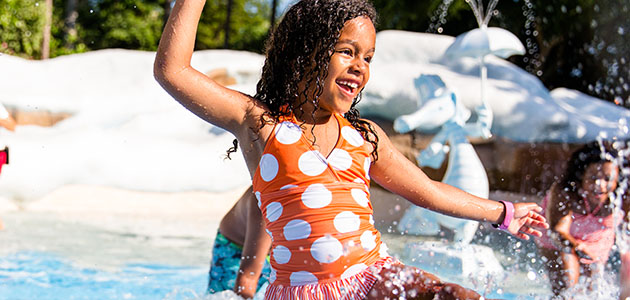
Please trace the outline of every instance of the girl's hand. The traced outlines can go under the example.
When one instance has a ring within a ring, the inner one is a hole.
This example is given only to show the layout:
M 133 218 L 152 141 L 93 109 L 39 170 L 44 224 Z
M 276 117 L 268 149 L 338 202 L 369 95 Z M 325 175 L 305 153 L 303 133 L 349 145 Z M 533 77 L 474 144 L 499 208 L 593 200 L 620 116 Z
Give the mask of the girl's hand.
M 534 203 L 519 203 L 514 205 L 514 218 L 506 230 L 520 239 L 529 240 L 529 235 L 538 236 L 538 237 L 542 236 L 542 232 L 534 228 L 545 229 L 550 228 L 545 218 L 538 213 L 543 209 Z
M 251 274 L 245 274 L 242 269 L 239 269 L 233 290 L 235 293 L 244 299 L 251 299 L 255 296 L 258 286 L 259 276 L 254 276 Z

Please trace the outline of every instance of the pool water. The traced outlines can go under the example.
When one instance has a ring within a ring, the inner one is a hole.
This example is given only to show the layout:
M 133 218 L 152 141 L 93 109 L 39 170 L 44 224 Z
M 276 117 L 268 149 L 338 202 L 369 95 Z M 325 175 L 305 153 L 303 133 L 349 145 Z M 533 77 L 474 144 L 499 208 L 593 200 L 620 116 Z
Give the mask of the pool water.
M 218 224 L 196 231 L 182 230 L 178 233 L 165 229 L 180 226 L 172 220 L 160 219 L 165 224 L 153 223 L 153 228 L 165 228 L 160 230 L 145 231 L 124 223 L 123 219 L 108 219 L 99 223 L 92 217 L 80 220 L 47 214 L 19 212 L 1 216 L 7 228 L 0 232 L 0 299 L 7 300 L 36 299 L 202 299 L 206 300 L 241 299 L 230 291 L 209 295 L 205 294 L 210 253 L 214 233 Z M 529 241 L 518 241 L 503 232 L 492 230 L 480 230 L 472 243 L 492 247 L 497 258 L 505 269 L 505 274 L 495 277 L 476 277 L 464 278 L 449 276 L 452 272 L 445 268 L 435 274 L 447 281 L 454 282 L 473 289 L 488 298 L 507 299 L 550 299 L 550 293 L 546 274 L 537 260 L 535 245 Z M 618 261 L 618 256 L 611 255 L 612 265 L 593 291 L 576 290 L 581 296 L 574 299 L 613 299 L 619 296 L 614 262 Z M 411 243 L 418 243 L 422 238 L 391 233 L 385 228 L 380 228 L 391 254 L 407 264 L 414 265 L 418 260 L 403 251 Z M 133 219 L 135 223 L 146 223 L 146 221 Z M 263 298 L 261 292 L 255 299 Z
M 25 251 L 13 254 L 0 258 L 0 293 L 3 299 L 180 299 L 226 299 L 235 298 L 232 293 L 226 292 L 219 295 L 204 295 L 207 279 L 207 269 L 202 267 L 194 267 L 174 266 L 155 264 L 131 264 L 115 271 L 104 270 L 75 266 L 69 259 L 43 252 L 29 252 Z M 489 298 L 518 299 L 519 295 L 498 290 L 486 295 Z
M 155 264 L 129 264 L 116 271 L 112 271 L 76 266 L 67 258 L 44 252 L 25 252 L 16 253 L 0 258 L 0 293 L 3 299 L 184 299 L 199 298 L 205 291 L 207 279 L 207 268 L 174 266 Z

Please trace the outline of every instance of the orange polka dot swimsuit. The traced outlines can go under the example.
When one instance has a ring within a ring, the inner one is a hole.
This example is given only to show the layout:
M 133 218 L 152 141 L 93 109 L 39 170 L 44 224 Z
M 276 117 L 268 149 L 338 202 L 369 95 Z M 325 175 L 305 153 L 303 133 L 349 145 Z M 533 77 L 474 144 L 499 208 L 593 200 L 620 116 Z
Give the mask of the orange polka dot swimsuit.
M 296 298 L 281 296 L 289 289 L 294 296 L 303 291 L 310 285 L 332 284 L 339 291 L 339 280 L 346 281 L 363 275 L 369 267 L 386 257 L 385 246 L 381 247 L 380 235 L 373 225 L 373 209 L 369 199 L 369 170 L 371 163 L 369 147 L 359 132 L 343 116 L 335 114 L 340 132 L 336 145 L 328 157 L 324 157 L 303 134 L 301 129 L 292 118 L 284 118 L 275 127 L 266 145 L 253 180 L 254 191 L 268 232 L 272 239 L 270 287 L 267 291 L 267 298 Z M 361 292 L 363 298 L 375 280 L 369 280 L 367 290 Z

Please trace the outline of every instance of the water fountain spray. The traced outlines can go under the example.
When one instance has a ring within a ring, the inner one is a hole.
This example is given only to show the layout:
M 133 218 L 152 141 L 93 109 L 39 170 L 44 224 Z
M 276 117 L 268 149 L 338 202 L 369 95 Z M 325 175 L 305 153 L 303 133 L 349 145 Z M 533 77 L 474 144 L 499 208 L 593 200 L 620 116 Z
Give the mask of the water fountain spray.
M 486 28 L 491 18 L 494 13 L 494 10 L 499 0 L 491 0 L 484 14 L 483 8 L 483 4 L 482 0 L 477 0 L 475 3 L 475 0 L 465 0 L 471 7 L 476 18 L 479 28 Z

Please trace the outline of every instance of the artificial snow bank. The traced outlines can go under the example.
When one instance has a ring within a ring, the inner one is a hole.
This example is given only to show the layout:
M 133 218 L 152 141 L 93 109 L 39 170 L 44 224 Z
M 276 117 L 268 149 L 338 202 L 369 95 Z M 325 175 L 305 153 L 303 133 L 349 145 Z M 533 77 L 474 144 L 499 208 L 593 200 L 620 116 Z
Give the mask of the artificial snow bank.
M 199 119 L 176 102 L 155 81 L 152 71 L 155 53 L 126 50 L 112 49 L 60 57 L 44 61 L 30 61 L 4 55 L 0 57 L 0 100 L 5 106 L 25 111 L 40 110 L 71 113 L 72 117 L 66 119 L 51 127 L 19 126 L 15 132 L 0 131 L 0 142 L 9 146 L 11 151 L 10 164 L 3 167 L 0 183 L 0 197 L 28 200 L 36 199 L 63 185 L 72 184 L 90 184 L 146 191 L 173 192 L 197 190 L 219 192 L 246 185 L 250 180 L 242 155 L 232 155 L 232 160 L 225 160 L 226 150 L 232 146 L 232 135 Z M 204 72 L 226 67 L 240 84 L 232 87 L 247 93 L 253 93 L 264 58 L 256 54 L 233 51 L 202 51 L 194 54 L 192 65 Z
M 627 125 L 630 120 L 630 110 L 584 94 L 578 91 L 561 88 L 551 91 L 547 90 L 539 79 L 505 60 L 492 56 L 486 56 L 488 80 L 486 85 L 487 101 L 494 114 L 492 134 L 520 142 L 557 142 L 580 143 L 594 140 L 599 136 L 625 139 L 630 138 Z M 476 106 L 481 104 L 479 68 L 479 60 L 471 58 L 447 60 L 442 55 L 455 39 L 449 36 L 391 30 L 379 32 L 377 36 L 375 57 L 371 65 L 371 78 L 364 92 L 364 99 L 359 105 L 363 115 L 373 115 L 392 120 L 401 115 L 411 113 L 418 109 L 426 99 L 422 99 L 413 81 L 422 74 L 438 74 L 449 89 L 453 91 L 466 107 L 472 110 Z
M 176 102 L 155 81 L 152 74 L 155 52 L 110 49 L 60 57 L 44 61 L 30 61 L 5 55 L 0 55 L 0 102 L 10 108 L 25 111 L 40 110 L 69 113 L 73 116 L 50 127 L 20 126 L 13 133 L 0 128 L 0 144 L 8 144 L 11 150 L 11 164 L 3 167 L 0 179 L 0 197 L 21 200 L 34 200 L 59 187 L 70 184 L 88 184 L 155 192 L 208 191 L 219 192 L 249 185 L 250 178 L 241 155 L 233 155 L 233 160 L 225 160 L 225 152 L 232 144 L 232 135 L 199 119 Z M 517 141 L 553 141 L 580 142 L 595 139 L 600 133 L 627 139 L 628 110 L 571 90 L 559 89 L 549 93 L 538 79 L 506 61 L 491 56 L 488 60 L 488 101 L 494 113 L 493 134 Z M 437 74 L 470 109 L 479 103 L 480 85 L 477 60 L 442 61 L 441 55 L 454 39 L 448 36 L 385 30 L 377 35 L 377 52 L 372 66 L 370 82 L 366 88 L 361 106 L 363 113 L 389 118 L 412 112 L 423 103 L 412 81 L 421 74 Z M 193 56 L 192 66 L 203 72 L 224 68 L 238 82 L 231 88 L 253 95 L 265 57 L 254 53 L 224 50 L 197 51 Z

